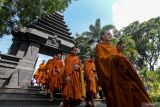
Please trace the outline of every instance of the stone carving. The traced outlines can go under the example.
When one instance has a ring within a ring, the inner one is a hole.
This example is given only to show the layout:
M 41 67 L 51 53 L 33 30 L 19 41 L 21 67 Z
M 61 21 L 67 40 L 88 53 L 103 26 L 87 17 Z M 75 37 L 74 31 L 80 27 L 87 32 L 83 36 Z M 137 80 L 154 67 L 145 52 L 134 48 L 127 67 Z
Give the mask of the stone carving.
M 55 37 L 48 37 L 47 44 L 53 47 L 58 48 L 60 44 L 60 42 L 61 41 L 57 40 L 57 36 L 53 36 Z

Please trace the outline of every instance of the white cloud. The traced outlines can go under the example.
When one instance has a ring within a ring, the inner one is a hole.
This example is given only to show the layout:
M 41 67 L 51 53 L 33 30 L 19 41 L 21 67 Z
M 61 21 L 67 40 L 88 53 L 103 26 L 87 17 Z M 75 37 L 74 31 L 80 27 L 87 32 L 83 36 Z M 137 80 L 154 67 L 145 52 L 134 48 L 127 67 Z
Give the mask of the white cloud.
M 112 8 L 113 18 L 113 24 L 119 29 L 126 26 L 134 21 L 138 20 L 138 21 L 142 22 L 143 21 L 149 20 L 151 18 L 160 16 L 160 7 L 159 3 L 160 5 L 160 0 L 118 0 L 113 4 Z

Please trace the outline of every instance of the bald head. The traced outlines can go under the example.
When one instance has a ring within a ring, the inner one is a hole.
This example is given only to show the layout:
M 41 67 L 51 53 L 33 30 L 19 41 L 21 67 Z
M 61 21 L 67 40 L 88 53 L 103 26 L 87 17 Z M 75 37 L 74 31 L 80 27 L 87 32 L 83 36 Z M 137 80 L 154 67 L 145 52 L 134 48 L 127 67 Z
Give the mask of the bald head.
M 57 56 L 58 59 L 61 59 L 61 55 L 62 57 L 61 53 L 58 53 Z
M 78 51 L 78 48 L 77 47 L 73 47 L 72 50 L 72 54 L 77 55 Z
M 110 42 L 112 39 L 112 35 L 108 30 L 104 30 L 103 33 L 102 31 L 100 37 L 102 42 Z

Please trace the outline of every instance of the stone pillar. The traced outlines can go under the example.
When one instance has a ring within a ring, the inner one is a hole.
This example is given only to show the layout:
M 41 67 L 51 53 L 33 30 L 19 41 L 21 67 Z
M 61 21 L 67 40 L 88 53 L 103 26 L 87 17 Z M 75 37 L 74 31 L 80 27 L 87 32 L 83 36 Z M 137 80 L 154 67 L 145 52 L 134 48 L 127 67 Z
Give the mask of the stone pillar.
M 36 61 L 38 54 L 40 46 L 40 44 L 31 42 L 26 53 L 25 57 L 22 58 L 19 62 L 14 73 L 13 74 L 8 86 L 6 87 L 13 87 L 11 88 L 15 87 L 26 88 L 29 86 L 30 86 L 32 76 L 34 71 L 34 67 L 36 63 Z
M 17 57 L 22 58 L 23 58 L 25 54 L 27 51 L 27 49 L 29 45 L 27 42 L 23 41 L 22 42 L 18 51 L 16 55 Z

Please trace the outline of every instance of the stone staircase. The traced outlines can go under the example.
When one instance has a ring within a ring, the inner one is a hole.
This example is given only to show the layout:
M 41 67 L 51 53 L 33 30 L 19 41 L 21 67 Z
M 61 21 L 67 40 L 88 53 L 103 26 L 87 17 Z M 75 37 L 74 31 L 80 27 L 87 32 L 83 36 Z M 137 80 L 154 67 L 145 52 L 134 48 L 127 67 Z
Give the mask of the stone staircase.
M 53 106 L 55 107 L 56 105 L 60 105 L 61 101 L 61 99 L 56 98 L 55 97 L 53 102 L 51 102 L 49 100 L 49 95 L 43 95 L 45 94 L 41 91 L 40 87 L 29 87 L 28 89 L 16 88 L 0 88 L 0 107 L 48 107 Z
M 49 101 L 49 95 L 44 95 L 44 93 L 45 92 L 41 91 L 40 87 L 35 87 L 31 86 L 29 87 L 27 88 L 29 89 L 15 88 L 0 88 L 0 107 L 61 107 L 62 102 L 62 98 L 61 100 L 59 93 L 57 93 L 54 95 L 55 97 L 53 101 Z M 107 107 L 104 105 L 106 104 L 101 102 L 104 100 L 97 99 L 95 99 L 95 103 L 96 107 Z M 84 101 L 78 106 L 76 107 L 84 107 L 85 105 L 85 101 Z
M 9 80 L 15 69 L 18 63 L 20 58 L 10 55 L 2 54 L 0 54 L 0 87 L 3 87 L 8 84 Z

